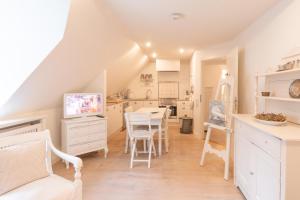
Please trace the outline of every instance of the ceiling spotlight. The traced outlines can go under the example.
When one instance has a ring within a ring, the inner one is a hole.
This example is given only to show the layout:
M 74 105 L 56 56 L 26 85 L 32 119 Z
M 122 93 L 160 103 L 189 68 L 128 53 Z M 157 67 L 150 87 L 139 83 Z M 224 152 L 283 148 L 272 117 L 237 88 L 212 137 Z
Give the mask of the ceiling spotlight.
M 172 15 L 171 16 L 173 20 L 178 20 L 183 19 L 185 15 L 183 13 L 175 12 L 170 14 Z
M 154 58 L 158 57 L 157 56 L 157 55 L 154 51 L 152 54 L 153 59 Z
M 151 48 L 151 42 L 146 42 L 145 46 L 149 48 L 150 46 Z
M 180 48 L 179 51 L 180 54 L 183 54 L 184 53 L 184 49 L 182 48 Z

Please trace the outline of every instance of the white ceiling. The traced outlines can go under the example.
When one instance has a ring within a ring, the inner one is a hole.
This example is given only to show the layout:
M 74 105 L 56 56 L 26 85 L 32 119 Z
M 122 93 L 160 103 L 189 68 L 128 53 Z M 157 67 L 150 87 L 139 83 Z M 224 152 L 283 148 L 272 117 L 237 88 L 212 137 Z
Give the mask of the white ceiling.
M 153 51 L 157 52 L 159 58 L 179 58 L 180 56 L 178 49 L 183 47 L 185 51 L 181 58 L 188 58 L 192 53 L 195 48 L 199 49 L 231 40 L 253 22 L 267 10 L 281 0 L 147 0 L 104 0 L 108 5 L 114 14 L 116 14 L 128 29 L 129 37 L 139 43 L 142 48 L 144 47 L 146 53 L 150 56 Z M 171 14 L 175 12 L 183 13 L 185 17 L 176 21 L 172 19 Z M 152 45 L 151 49 L 145 48 L 145 41 L 151 41 Z

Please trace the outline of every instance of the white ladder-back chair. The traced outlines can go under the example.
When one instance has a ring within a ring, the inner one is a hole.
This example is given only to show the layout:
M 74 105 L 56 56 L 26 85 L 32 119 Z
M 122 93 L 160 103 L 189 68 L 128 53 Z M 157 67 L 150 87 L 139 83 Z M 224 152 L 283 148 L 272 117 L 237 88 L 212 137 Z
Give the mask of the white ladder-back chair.
M 148 164 L 148 168 L 150 168 L 151 164 L 152 149 L 154 154 L 156 157 L 156 152 L 153 139 L 153 136 L 157 130 L 153 130 L 151 127 L 151 113 L 146 113 L 126 112 L 125 115 L 126 122 L 126 126 L 130 140 L 131 148 L 131 153 L 130 168 L 132 168 L 134 162 L 147 162 Z M 137 146 L 137 142 L 140 140 L 142 141 L 146 140 L 148 145 L 147 144 L 148 149 L 147 154 L 148 152 L 148 160 L 136 159 L 133 157 L 138 156 Z M 145 127 L 142 130 L 141 127 Z
M 231 125 L 234 101 L 233 89 L 234 85 L 233 77 L 227 74 L 225 78 L 221 78 L 218 85 L 216 93 L 215 100 L 219 102 L 223 105 L 224 109 L 222 113 L 212 110 L 210 112 L 210 116 L 217 116 L 222 123 L 217 123 L 213 121 L 205 122 L 204 124 L 207 128 L 207 133 L 200 162 L 200 165 L 203 166 L 205 158 L 206 153 L 211 153 L 215 154 L 224 160 L 225 164 L 224 173 L 224 179 L 228 181 L 229 174 L 230 152 L 230 139 L 232 131 L 232 125 Z M 212 129 L 216 129 L 222 131 L 226 134 L 226 143 L 225 150 L 219 150 L 212 147 L 209 143 L 210 138 Z
M 169 109 L 167 109 L 165 113 L 165 115 L 162 123 L 162 127 L 161 132 L 162 130 L 162 140 L 164 140 L 165 147 L 165 151 L 168 152 L 169 146 L 169 137 L 168 128 L 169 118 L 171 114 L 171 110 Z
M 38 200 L 43 199 L 48 200 L 52 199 L 71 200 L 82 200 L 82 188 L 81 173 L 82 161 L 81 159 L 64 153 L 55 148 L 51 140 L 49 130 L 45 130 L 40 132 L 16 135 L 12 136 L 5 137 L 0 139 L 0 151 L 3 151 L 6 155 L 10 155 L 11 150 L 18 149 L 22 149 L 23 146 L 29 145 L 33 143 L 40 143 L 46 146 L 41 148 L 44 152 L 45 157 L 44 160 L 44 166 L 46 166 L 47 175 L 38 179 L 32 180 L 30 182 L 20 186 L 0 196 L 0 200 L 11 200 L 15 199 L 30 200 Z M 54 174 L 52 169 L 51 156 L 52 152 L 64 160 L 73 164 L 75 170 L 74 181 L 72 182 Z M 30 169 L 30 166 L 27 166 L 28 163 L 24 164 L 24 166 L 15 166 L 22 171 L 22 167 L 26 167 Z M 24 177 L 19 175 L 14 174 L 13 177 L 20 177 L 17 179 Z M 17 163 L 21 162 L 19 158 L 15 158 Z M 11 183 L 15 180 L 5 180 Z M 5 171 L 8 173 L 15 173 L 13 172 Z M 36 168 L 32 169 L 36 171 Z M 26 151 L 26 149 L 22 151 Z
M 124 152 L 126 153 L 128 152 L 128 148 L 132 145 L 130 145 L 130 140 L 127 126 L 126 125 L 126 130 L 125 134 L 126 134 L 125 144 L 125 148 Z M 125 113 L 132 112 L 133 112 L 133 107 L 131 106 L 129 106 L 125 108 Z M 125 120 L 126 122 L 126 117 Z

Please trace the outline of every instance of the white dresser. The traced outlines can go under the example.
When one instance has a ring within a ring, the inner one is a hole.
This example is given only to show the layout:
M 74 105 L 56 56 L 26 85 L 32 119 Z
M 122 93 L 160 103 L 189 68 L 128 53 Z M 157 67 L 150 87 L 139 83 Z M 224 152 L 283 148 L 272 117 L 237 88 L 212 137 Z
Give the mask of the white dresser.
M 300 199 L 300 125 L 290 124 L 283 126 L 270 126 L 261 124 L 255 121 L 251 115 L 235 115 L 235 127 L 234 131 L 235 159 L 235 184 L 242 192 L 248 200 L 295 200 Z
M 96 117 L 87 117 L 71 119 L 62 119 L 62 150 L 67 153 L 75 156 L 95 151 L 101 150 L 105 150 L 105 158 L 108 152 L 107 141 L 107 118 L 102 118 Z

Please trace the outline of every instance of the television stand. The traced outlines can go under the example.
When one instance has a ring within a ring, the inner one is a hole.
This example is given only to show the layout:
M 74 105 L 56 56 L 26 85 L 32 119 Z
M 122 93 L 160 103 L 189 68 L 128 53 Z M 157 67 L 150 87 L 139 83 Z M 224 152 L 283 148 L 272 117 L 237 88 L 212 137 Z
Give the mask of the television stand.
M 106 159 L 108 151 L 107 142 L 107 118 L 100 118 L 96 116 L 91 117 L 87 117 L 68 119 L 62 119 L 62 150 L 67 153 L 76 156 L 95 151 L 104 150 L 104 155 Z M 66 163 L 66 167 L 68 168 L 70 164 Z

